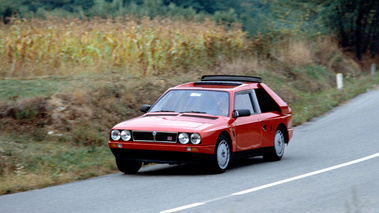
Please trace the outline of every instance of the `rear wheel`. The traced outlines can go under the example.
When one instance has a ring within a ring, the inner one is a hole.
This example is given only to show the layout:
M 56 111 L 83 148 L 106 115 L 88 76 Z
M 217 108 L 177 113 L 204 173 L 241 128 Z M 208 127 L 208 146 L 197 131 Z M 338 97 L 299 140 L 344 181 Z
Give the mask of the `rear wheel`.
M 278 129 L 275 134 L 274 143 L 274 147 L 272 147 L 268 154 L 267 154 L 263 156 L 265 160 L 272 161 L 279 161 L 283 157 L 285 149 L 285 138 L 282 130 L 280 129 Z
M 142 162 L 127 160 L 116 159 L 116 163 L 119 170 L 122 172 L 126 174 L 136 174 L 138 172 L 142 165 Z
M 231 151 L 228 139 L 225 136 L 221 135 L 220 135 L 217 141 L 215 150 L 213 158 L 211 164 L 211 169 L 212 169 L 214 173 L 222 173 L 226 170 L 229 165 L 231 153 Z

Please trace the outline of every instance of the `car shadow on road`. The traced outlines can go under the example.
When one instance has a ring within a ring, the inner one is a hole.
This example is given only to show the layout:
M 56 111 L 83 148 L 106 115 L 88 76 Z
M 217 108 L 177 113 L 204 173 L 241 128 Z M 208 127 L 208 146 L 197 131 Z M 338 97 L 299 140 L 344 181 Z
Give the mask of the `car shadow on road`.
M 212 172 L 206 165 L 200 164 L 182 164 L 178 165 L 158 164 L 154 164 L 152 165 L 148 165 L 144 167 L 139 171 L 137 175 L 146 176 L 186 176 L 207 175 L 218 175 Z M 242 169 L 253 166 L 257 164 L 268 163 L 263 158 L 256 157 L 252 158 L 242 159 L 232 161 L 229 166 L 225 173 L 231 172 L 237 170 Z

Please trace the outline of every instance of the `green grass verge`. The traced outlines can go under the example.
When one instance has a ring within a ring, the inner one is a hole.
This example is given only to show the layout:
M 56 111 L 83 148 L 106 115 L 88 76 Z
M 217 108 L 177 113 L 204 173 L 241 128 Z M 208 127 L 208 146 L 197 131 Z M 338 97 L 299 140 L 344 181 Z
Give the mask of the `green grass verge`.
M 2 136 L 0 139 L 0 162 L 1 166 L 0 171 L 0 194 L 4 194 L 40 188 L 88 178 L 111 173 L 116 171 L 116 167 L 113 156 L 107 146 L 81 146 L 70 143 L 62 143 L 52 136 L 45 141 L 39 142 L 30 141 L 25 138 L 15 138 L 11 136 Z
M 0 101 L 15 101 L 34 97 L 39 96 L 44 97 L 48 97 L 66 88 L 70 83 L 69 78 L 65 77 L 49 77 L 45 78 L 25 79 L 24 80 L 16 79 L 12 79 L 0 80 Z
M 372 88 L 379 85 L 379 74 L 374 75 L 364 75 L 358 78 L 344 78 L 344 87 L 342 92 L 335 88 L 330 88 L 326 90 L 318 92 L 313 93 L 305 92 L 299 92 L 298 96 L 301 98 L 292 104 L 291 108 L 293 112 L 293 125 L 299 125 L 330 110 L 335 107 L 344 102 L 358 95 L 363 93 Z

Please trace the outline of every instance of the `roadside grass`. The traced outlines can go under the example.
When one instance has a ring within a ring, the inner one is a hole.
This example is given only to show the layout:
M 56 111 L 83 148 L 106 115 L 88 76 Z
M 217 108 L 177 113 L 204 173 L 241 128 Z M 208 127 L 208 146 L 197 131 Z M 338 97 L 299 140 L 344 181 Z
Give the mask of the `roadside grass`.
M 39 96 L 49 97 L 56 93 L 61 91 L 66 88 L 70 82 L 67 77 L 57 77 L 51 76 L 53 77 L 37 78 L 32 78 L 20 80 L 19 78 L 4 79 L 0 80 L 0 101 L 15 101 L 34 97 Z
M 379 86 L 379 74 L 371 75 L 366 74 L 356 78 L 344 78 L 344 87 L 342 91 L 340 91 L 336 88 L 331 88 L 327 90 L 319 92 L 313 93 L 307 93 L 301 92 L 298 94 L 301 98 L 292 104 L 290 106 L 293 112 L 293 125 L 299 125 L 310 120 L 311 119 L 318 116 L 347 101 L 358 95 L 363 93 L 375 87 Z
M 11 136 L 0 136 L 0 162 L 1 166 L 0 173 L 0 194 L 5 194 L 41 188 L 60 184 L 84 179 L 115 172 L 116 168 L 112 154 L 106 146 L 86 146 L 69 143 L 62 143 L 52 136 L 41 142 L 36 142 L 28 139 Z

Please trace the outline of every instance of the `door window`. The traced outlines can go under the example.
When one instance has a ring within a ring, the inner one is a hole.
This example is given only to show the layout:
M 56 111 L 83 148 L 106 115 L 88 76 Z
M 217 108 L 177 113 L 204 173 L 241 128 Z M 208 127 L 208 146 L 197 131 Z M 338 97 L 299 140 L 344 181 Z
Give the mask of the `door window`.
M 235 102 L 234 109 L 246 109 L 250 110 L 250 113 L 253 114 L 255 113 L 253 107 L 252 103 L 251 96 L 250 92 L 244 92 L 240 93 L 237 93 L 235 97 Z

